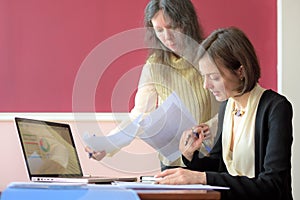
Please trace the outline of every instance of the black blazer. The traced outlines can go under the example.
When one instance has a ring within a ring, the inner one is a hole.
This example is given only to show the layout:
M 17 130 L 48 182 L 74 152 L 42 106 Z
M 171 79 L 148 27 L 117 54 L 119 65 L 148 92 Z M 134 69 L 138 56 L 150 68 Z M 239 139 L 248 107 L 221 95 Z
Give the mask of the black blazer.
M 208 157 L 199 158 L 199 151 L 195 152 L 191 162 L 182 157 L 188 169 L 206 172 L 207 184 L 218 186 L 226 186 L 231 188 L 227 191 L 221 191 L 221 199 L 256 199 L 289 200 L 293 199 L 292 195 L 291 180 L 291 150 L 293 138 L 292 122 L 293 112 L 291 103 L 283 96 L 271 90 L 266 90 L 261 97 L 258 107 L 255 124 L 255 178 L 250 178 L 243 176 L 233 176 L 228 173 L 222 158 L 222 131 L 224 114 L 227 102 L 227 100 L 220 105 L 218 129 L 216 143 Z

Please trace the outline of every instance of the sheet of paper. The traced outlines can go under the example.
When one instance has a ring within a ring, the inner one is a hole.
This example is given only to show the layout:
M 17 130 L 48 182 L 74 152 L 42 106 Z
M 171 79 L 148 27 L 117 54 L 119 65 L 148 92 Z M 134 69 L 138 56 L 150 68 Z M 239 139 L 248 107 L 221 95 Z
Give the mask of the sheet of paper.
M 139 123 L 142 129 L 143 129 L 143 133 L 139 135 L 140 138 L 151 146 L 172 162 L 179 158 L 181 154 L 179 150 L 179 144 L 182 133 L 196 124 L 196 122 L 183 103 L 181 102 L 179 97 L 173 92 L 166 100 L 162 105 L 143 120 Z
M 137 118 L 125 127 L 125 128 L 114 134 L 106 136 L 99 136 L 87 135 L 87 134 L 83 136 L 83 139 L 86 145 L 96 151 L 101 151 L 105 150 L 107 152 L 105 153 L 110 153 L 118 149 L 120 149 L 128 145 L 132 142 L 136 135 L 137 131 L 139 127 L 139 122 L 141 117 L 140 116 Z
M 12 182 L 6 187 L 11 188 L 35 188 L 46 189 L 51 188 L 55 189 L 66 188 L 66 189 L 70 188 L 75 189 L 84 188 L 88 185 L 85 183 L 57 183 L 39 182 Z
M 112 184 L 115 184 L 121 187 L 123 187 L 127 189 L 133 189 L 140 190 L 138 189 L 159 190 L 163 189 L 166 190 L 218 190 L 227 190 L 230 188 L 228 187 L 224 187 L 207 185 L 197 184 L 178 185 L 173 185 L 155 184 L 148 183 L 134 182 L 115 182 Z

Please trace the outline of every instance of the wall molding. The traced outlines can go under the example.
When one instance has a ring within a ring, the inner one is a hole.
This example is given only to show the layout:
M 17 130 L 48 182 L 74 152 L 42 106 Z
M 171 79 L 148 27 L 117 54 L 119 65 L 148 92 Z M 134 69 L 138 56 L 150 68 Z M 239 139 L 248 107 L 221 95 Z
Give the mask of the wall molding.
M 3 121 L 13 121 L 15 117 L 19 117 L 35 119 L 43 120 L 72 121 L 105 121 L 109 122 L 114 121 L 122 121 L 126 119 L 128 119 L 129 115 L 128 113 L 74 113 L 70 112 L 62 113 L 55 112 L 47 113 L 41 112 L 35 113 L 37 112 L 28 113 L 20 112 L 17 112 L 13 113 L 0 113 L 0 122 Z

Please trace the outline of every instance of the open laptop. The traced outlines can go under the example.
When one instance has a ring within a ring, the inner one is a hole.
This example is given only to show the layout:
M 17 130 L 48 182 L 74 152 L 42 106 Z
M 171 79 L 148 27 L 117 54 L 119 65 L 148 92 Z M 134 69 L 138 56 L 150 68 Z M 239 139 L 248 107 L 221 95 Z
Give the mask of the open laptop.
M 137 177 L 84 177 L 75 145 L 70 126 L 67 124 L 52 122 L 30 119 L 16 117 L 15 121 L 26 165 L 30 180 L 40 182 L 59 182 L 82 183 L 110 183 L 114 181 L 137 181 Z

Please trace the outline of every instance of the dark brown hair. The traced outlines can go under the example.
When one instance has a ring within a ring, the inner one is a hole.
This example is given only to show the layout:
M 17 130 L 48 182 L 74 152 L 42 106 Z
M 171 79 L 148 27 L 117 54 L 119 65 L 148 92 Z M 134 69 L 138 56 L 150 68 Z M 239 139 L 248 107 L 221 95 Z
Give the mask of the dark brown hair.
M 240 86 L 237 90 L 241 95 L 252 90 L 258 82 L 260 77 L 260 68 L 258 60 L 253 46 L 247 36 L 239 29 L 235 27 L 229 27 L 215 30 L 204 40 L 200 46 L 199 57 L 200 58 L 207 54 L 217 66 L 220 72 L 222 72 L 222 68 L 226 68 L 236 75 L 236 70 L 243 66 L 244 73 L 243 74 L 244 76 Z

